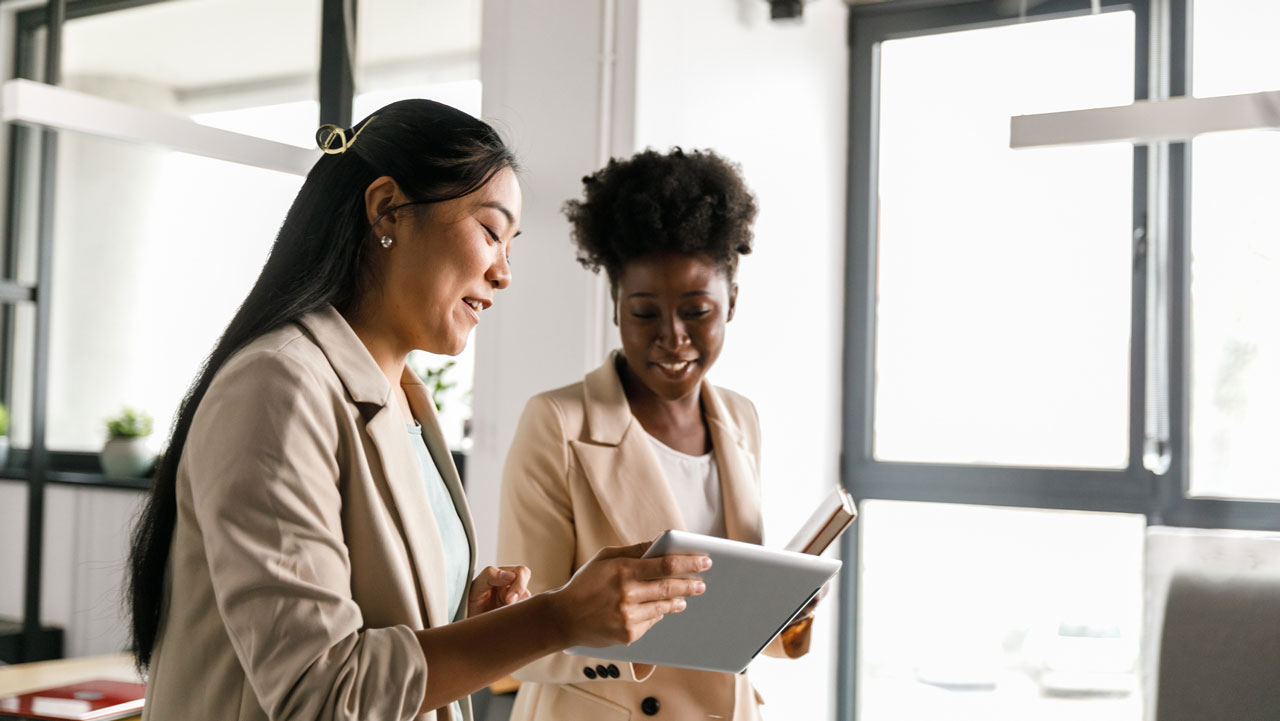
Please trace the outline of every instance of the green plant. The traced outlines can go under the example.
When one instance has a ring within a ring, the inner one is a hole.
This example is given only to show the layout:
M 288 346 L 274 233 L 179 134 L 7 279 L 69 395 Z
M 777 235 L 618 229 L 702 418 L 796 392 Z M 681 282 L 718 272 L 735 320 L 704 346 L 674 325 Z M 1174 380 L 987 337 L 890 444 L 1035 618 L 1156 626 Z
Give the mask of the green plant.
M 126 406 L 118 416 L 107 419 L 106 423 L 108 432 L 110 438 L 138 438 L 150 435 L 153 429 L 153 418 L 145 412 Z
M 438 368 L 421 367 L 415 371 L 427 386 L 438 411 L 443 411 L 443 397 L 445 393 L 456 386 L 456 381 L 445 381 L 444 376 L 456 365 L 456 361 L 448 361 Z
M 9 429 L 9 414 L 4 404 L 0 402 L 0 436 L 6 436 Z

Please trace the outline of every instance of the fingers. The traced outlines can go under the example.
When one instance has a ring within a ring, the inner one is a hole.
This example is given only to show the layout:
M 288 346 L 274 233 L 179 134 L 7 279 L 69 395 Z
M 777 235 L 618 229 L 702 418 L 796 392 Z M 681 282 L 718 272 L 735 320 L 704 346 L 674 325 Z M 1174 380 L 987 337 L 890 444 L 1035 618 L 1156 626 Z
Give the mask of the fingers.
M 712 564 L 710 557 L 699 555 L 669 555 L 648 559 L 643 559 L 636 564 L 636 577 L 645 580 L 654 580 L 671 577 L 683 576 L 698 573 L 709 569 Z
M 493 588 L 502 588 L 516 580 L 517 574 L 513 571 L 492 566 L 488 566 L 479 572 L 471 584 L 469 598 L 473 600 L 477 599 Z
M 668 578 L 663 580 L 640 582 L 630 587 L 627 599 L 634 603 L 646 604 L 699 595 L 703 594 L 706 589 L 705 583 L 699 578 L 688 579 Z
M 502 569 L 509 572 L 514 576 L 503 591 L 503 600 L 507 605 L 514 604 L 531 596 L 528 586 L 531 576 L 531 570 L 525 566 L 506 566 Z

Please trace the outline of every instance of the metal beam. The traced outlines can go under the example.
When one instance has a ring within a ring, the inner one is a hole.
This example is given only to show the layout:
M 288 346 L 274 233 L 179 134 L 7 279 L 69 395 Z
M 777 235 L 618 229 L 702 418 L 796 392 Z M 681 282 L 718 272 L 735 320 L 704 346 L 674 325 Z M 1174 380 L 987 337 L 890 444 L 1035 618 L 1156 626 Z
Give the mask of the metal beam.
M 42 547 L 44 523 L 44 497 L 48 458 L 46 444 L 47 404 L 48 398 L 51 297 L 57 154 L 57 132 L 46 128 L 41 135 L 41 165 L 39 207 L 37 223 L 37 285 L 42 301 L 36 304 L 33 373 L 31 456 L 28 492 L 27 547 L 23 628 L 23 658 L 32 662 L 41 634 L 41 593 Z M 62 32 L 65 19 L 65 0 L 48 0 L 47 9 L 49 22 L 46 35 L 45 80 L 52 84 L 60 83 L 61 67 Z

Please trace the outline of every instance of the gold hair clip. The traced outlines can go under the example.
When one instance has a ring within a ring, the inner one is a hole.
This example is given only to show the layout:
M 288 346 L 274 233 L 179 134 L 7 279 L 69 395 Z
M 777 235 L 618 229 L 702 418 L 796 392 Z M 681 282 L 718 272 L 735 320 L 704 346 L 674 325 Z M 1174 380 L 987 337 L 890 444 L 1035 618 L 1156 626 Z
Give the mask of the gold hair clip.
M 333 124 L 322 125 L 316 132 L 316 142 L 324 154 L 342 154 L 354 144 L 359 135 L 377 116 L 370 116 L 348 141 L 346 134 L 346 130 Z

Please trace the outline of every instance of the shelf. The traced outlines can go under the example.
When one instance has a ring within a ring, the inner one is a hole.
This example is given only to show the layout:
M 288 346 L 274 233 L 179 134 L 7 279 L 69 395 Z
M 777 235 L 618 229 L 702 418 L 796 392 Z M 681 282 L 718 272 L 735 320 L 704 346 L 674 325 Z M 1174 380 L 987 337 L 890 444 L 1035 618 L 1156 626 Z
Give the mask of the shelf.
M 120 490 L 148 491 L 151 487 L 151 478 L 111 478 L 99 473 L 90 473 L 66 471 L 49 471 L 45 482 L 50 483 L 86 487 Z

